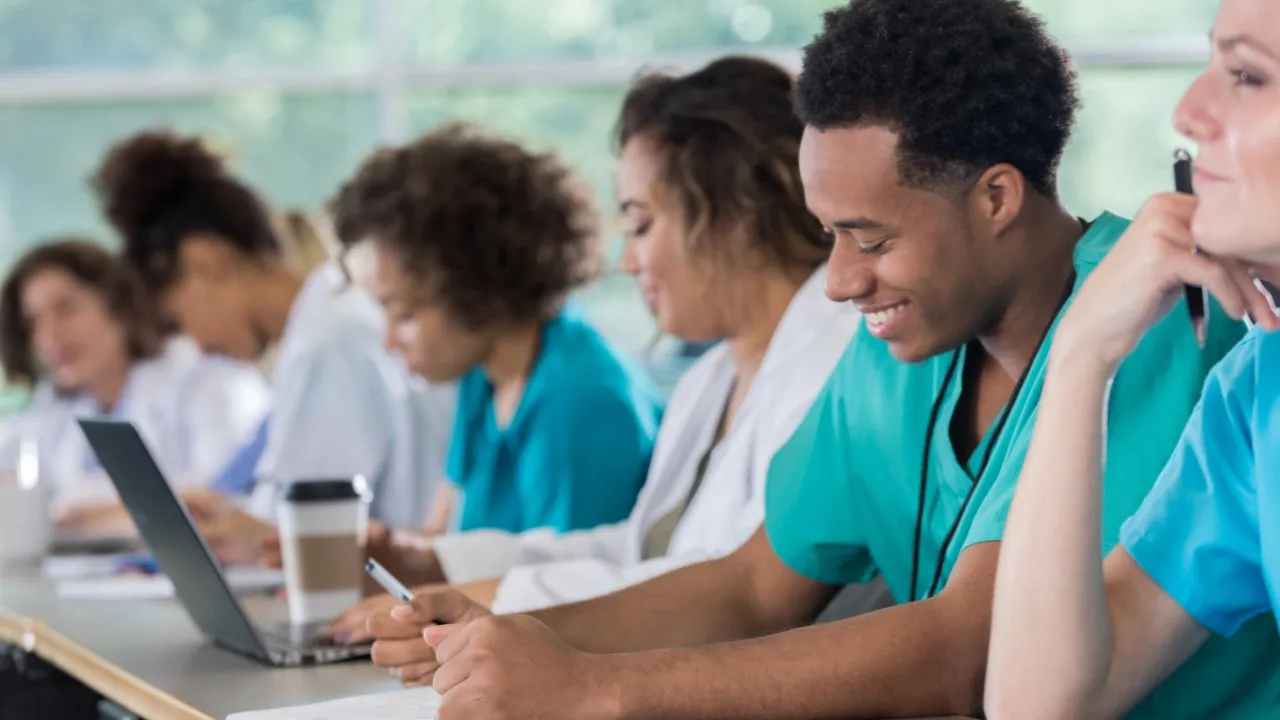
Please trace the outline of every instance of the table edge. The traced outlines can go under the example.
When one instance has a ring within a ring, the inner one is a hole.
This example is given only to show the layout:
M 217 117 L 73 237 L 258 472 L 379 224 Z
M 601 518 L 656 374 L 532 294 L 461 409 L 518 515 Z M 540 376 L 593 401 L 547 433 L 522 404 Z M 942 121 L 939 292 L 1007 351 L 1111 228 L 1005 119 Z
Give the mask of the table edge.
M 88 650 L 39 621 L 20 617 L 0 608 L 0 639 L 17 645 L 59 668 L 105 697 L 148 720 L 216 720 Z

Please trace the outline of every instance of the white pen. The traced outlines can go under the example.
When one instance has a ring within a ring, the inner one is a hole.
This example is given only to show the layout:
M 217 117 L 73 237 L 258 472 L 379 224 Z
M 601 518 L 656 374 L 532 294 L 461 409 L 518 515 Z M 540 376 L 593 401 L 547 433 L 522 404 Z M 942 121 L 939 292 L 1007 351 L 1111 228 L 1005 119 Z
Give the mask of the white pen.
M 413 600 L 413 593 L 388 571 L 375 560 L 370 558 L 365 561 L 365 570 L 383 589 L 403 602 L 409 602 Z

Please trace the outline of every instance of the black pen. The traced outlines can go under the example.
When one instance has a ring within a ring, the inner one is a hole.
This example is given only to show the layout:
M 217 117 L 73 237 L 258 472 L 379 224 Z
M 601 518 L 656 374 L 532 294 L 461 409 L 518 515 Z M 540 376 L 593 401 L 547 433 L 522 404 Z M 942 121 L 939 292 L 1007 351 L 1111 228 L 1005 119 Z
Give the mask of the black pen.
M 1198 346 L 1203 349 L 1207 341 L 1208 322 L 1206 314 L 1206 298 L 1204 289 L 1193 285 L 1184 285 L 1185 299 Z M 1177 149 L 1174 154 L 1174 177 L 1176 192 L 1193 195 L 1191 156 L 1185 149 Z

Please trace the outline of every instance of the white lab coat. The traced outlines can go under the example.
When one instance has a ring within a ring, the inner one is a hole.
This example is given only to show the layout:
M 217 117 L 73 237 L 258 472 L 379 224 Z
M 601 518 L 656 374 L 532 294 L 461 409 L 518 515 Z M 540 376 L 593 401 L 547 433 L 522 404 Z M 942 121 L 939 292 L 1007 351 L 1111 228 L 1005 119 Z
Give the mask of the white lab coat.
M 266 521 L 274 522 L 274 499 L 279 481 L 364 476 L 374 493 L 370 516 L 396 528 L 421 528 L 427 520 L 428 507 L 442 474 L 456 404 L 453 385 L 435 386 L 413 377 L 381 344 L 385 316 L 372 297 L 351 282 L 336 262 L 329 262 L 311 273 L 294 303 L 280 342 L 272 376 L 273 406 L 267 429 L 267 444 L 254 471 L 259 483 L 249 509 Z
M 762 524 L 766 473 L 773 454 L 788 439 L 808 410 L 850 340 L 860 317 L 851 307 L 831 302 L 824 296 L 825 267 L 812 276 L 793 299 L 774 334 L 757 375 L 726 436 L 714 449 L 702 483 L 676 528 L 665 556 L 642 561 L 644 540 L 651 527 L 688 496 L 703 455 L 714 441 L 717 425 L 733 387 L 736 372 L 724 345 L 710 349 L 678 382 L 663 418 L 648 476 L 631 516 L 622 523 L 561 535 L 539 530 L 515 536 L 486 530 L 441 538 L 435 542 L 436 552 L 451 583 L 503 576 L 493 608 L 496 612 L 518 612 L 603 595 L 683 566 L 732 553 Z
M 204 354 L 186 337 L 168 339 L 157 356 L 136 362 L 131 369 L 117 406 L 110 414 L 134 423 L 169 481 L 181 490 L 209 484 L 255 431 L 269 406 L 269 391 L 265 380 L 254 366 Z M 43 380 L 36 388 L 30 406 L 0 429 L 0 470 L 13 470 L 23 441 L 35 441 L 42 481 L 50 482 L 61 505 L 71 505 L 115 498 L 113 487 L 75 420 L 104 414 L 95 399 L 85 394 L 60 395 L 50 382 Z

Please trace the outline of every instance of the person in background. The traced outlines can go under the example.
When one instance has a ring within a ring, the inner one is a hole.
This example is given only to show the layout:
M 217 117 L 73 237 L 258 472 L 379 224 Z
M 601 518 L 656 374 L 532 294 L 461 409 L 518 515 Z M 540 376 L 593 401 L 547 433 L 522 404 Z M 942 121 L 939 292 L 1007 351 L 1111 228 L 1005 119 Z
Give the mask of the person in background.
M 1001 552 L 987 687 L 988 716 L 994 718 L 1119 718 L 1155 689 L 1178 683 L 1206 690 L 1191 670 L 1211 646 L 1256 636 L 1260 625 L 1273 633 L 1280 614 L 1280 336 L 1273 302 L 1254 281 L 1258 277 L 1280 282 L 1280 16 L 1271 0 L 1223 0 L 1212 33 L 1213 59 L 1183 97 L 1173 119 L 1178 131 L 1200 147 L 1195 162 L 1195 195 L 1160 194 L 1150 200 L 1113 252 L 1093 275 L 1063 322 L 1051 359 L 1042 407 Z M 1149 343 L 1169 312 L 1184 318 L 1183 283 L 1208 288 L 1236 318 L 1248 313 L 1259 326 L 1213 370 L 1197 407 L 1152 492 L 1121 530 L 1120 544 L 1103 561 L 1098 526 L 1118 520 L 1097 500 L 1113 478 L 1099 463 L 1106 440 L 1102 420 L 1117 410 L 1107 393 L 1125 356 Z M 1280 668 L 1273 653 L 1248 665 L 1233 663 L 1219 669 L 1222 682 L 1240 688 L 1236 705 L 1200 717 L 1280 718 Z
M 536 717 L 723 718 L 903 717 L 981 714 L 997 556 L 1006 514 L 1030 439 L 1057 319 L 1129 224 L 1109 213 L 1084 222 L 1062 206 L 1056 174 L 1078 107 L 1075 79 L 1064 50 L 1047 35 L 1040 20 L 1014 0 L 855 0 L 827 14 L 823 32 L 806 49 L 795 98 L 805 128 L 799 161 L 807 205 L 835 236 L 827 280 L 828 295 L 857 304 L 865 319 L 813 408 L 770 464 L 763 527 L 738 551 L 600 598 L 519 615 L 491 617 L 456 592 L 419 596 L 390 619 L 417 628 L 434 651 L 434 686 L 445 698 L 439 714 L 478 718 Z M 1105 489 L 1111 516 L 1122 517 L 1138 506 L 1175 443 L 1212 365 L 1240 339 L 1244 329 L 1211 303 L 1208 345 L 1201 352 L 1185 312 L 1167 318 L 1125 362 L 1110 390 Z M 1143 705 L 1141 718 L 1223 718 L 1244 693 L 1264 697 L 1278 660 L 1276 628 L 1259 625 L 1205 653 L 1184 680 L 1164 686 Z M 841 585 L 877 576 L 884 577 L 898 605 L 842 621 L 808 626 Z M 1115 542 L 1118 523 L 1094 529 L 1104 544 Z
M 597 218 L 587 190 L 555 156 L 532 151 L 458 123 L 433 131 L 406 145 L 374 152 L 336 195 L 330 206 L 339 242 L 365 253 L 369 284 L 387 314 L 387 343 L 413 372 L 435 383 L 459 381 L 458 403 L 446 473 L 451 483 L 443 487 L 426 533 L 491 529 L 517 533 L 541 527 L 560 533 L 616 522 L 630 514 L 650 461 L 662 404 L 650 382 L 614 350 L 567 300 L 570 293 L 596 277 L 602 256 Z M 432 552 L 419 552 L 422 535 L 406 534 L 387 547 L 370 546 L 370 551 L 408 582 L 426 582 L 441 577 Z
M 129 529 L 128 518 L 75 421 L 81 417 L 108 415 L 134 422 L 176 490 L 191 490 L 207 485 L 251 435 L 269 406 L 269 393 L 262 376 L 250 365 L 205 355 L 186 337 L 166 337 L 135 273 L 105 249 L 85 239 L 63 239 L 37 246 L 17 261 L 0 290 L 0 354 L 7 382 L 35 387 L 30 407 L 7 423 L 0 435 L 0 470 L 13 470 L 24 442 L 35 442 L 42 479 L 53 485 L 60 530 L 89 534 L 114 534 Z
M 281 238 L 261 197 L 239 180 L 199 140 L 156 129 L 124 139 L 108 152 L 92 181 L 105 215 L 124 240 L 124 257 L 142 275 L 152 299 L 207 352 L 248 361 L 258 360 L 270 346 L 279 346 L 272 379 L 273 400 L 262 453 L 246 490 L 257 488 L 247 513 L 221 507 L 194 509 L 197 515 L 217 518 L 202 527 L 214 548 L 226 561 L 259 560 L 259 542 L 270 533 L 274 483 L 298 479 L 365 476 L 374 492 L 370 515 L 381 527 L 421 527 L 439 477 L 453 409 L 453 388 L 427 385 L 411 378 L 380 343 L 385 324 L 374 300 L 350 282 L 338 264 L 328 262 L 306 276 L 287 265 Z
M 277 215 L 282 254 L 286 267 L 301 275 L 309 275 L 333 260 L 334 253 L 317 223 L 302 211 L 290 210 Z M 212 484 L 212 489 L 219 495 L 208 498 L 187 497 L 188 503 L 199 506 L 202 501 L 212 502 L 216 510 L 221 503 L 219 496 L 244 494 L 250 492 L 256 483 L 255 470 L 267 446 L 269 436 L 270 416 L 263 418 L 251 440 L 242 446 L 231 461 L 222 470 Z M 279 343 L 273 343 L 258 356 L 256 366 L 268 377 L 273 376 L 279 349 Z M 276 564 L 275 556 L 278 545 L 274 537 L 267 542 L 271 547 L 269 554 L 270 564 Z
M 439 537 L 431 548 L 444 579 L 454 582 L 500 577 L 474 586 L 471 592 L 497 612 L 521 611 L 605 594 L 684 565 L 730 553 L 748 539 L 762 521 L 765 471 L 772 455 L 795 429 L 850 339 L 859 319 L 850 307 L 828 301 L 823 292 L 829 239 L 805 206 L 798 177 L 797 154 L 803 128 L 791 109 L 792 76 L 785 70 L 764 60 L 731 56 L 685 76 L 649 74 L 635 82 L 624 102 L 616 133 L 620 159 L 616 186 L 625 230 L 621 268 L 638 278 L 645 302 L 663 332 L 698 341 L 726 338 L 703 354 L 676 385 L 663 418 L 647 480 L 632 515 L 622 522 L 572 534 L 473 532 Z M 365 618 L 396 602 L 383 595 L 367 601 L 334 624 L 334 631 L 353 642 L 367 639 Z M 394 665 L 398 655 L 384 647 L 377 660 Z M 408 684 L 421 679 L 401 667 L 399 678 Z

